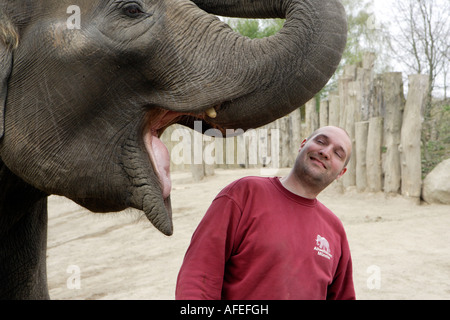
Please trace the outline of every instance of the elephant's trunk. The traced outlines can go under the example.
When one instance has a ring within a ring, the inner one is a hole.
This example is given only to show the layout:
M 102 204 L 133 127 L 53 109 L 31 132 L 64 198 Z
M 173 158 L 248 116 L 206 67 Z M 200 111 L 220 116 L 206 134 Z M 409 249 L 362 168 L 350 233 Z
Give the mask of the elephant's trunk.
M 169 78 L 165 79 L 171 98 L 164 97 L 165 107 L 175 111 L 195 110 L 199 112 L 216 105 L 217 115 L 214 119 L 207 116 L 206 120 L 222 128 L 255 128 L 284 115 L 299 107 L 310 99 L 324 86 L 335 71 L 340 61 L 346 42 L 346 18 L 344 10 L 339 0 L 303 0 L 269 1 L 238 0 L 225 2 L 221 1 L 194 0 L 203 9 L 218 15 L 252 17 L 286 17 L 285 25 L 277 35 L 262 39 L 249 39 L 234 32 L 222 22 L 210 16 L 206 16 L 194 7 L 184 8 L 182 12 L 169 8 L 171 21 L 167 23 L 167 31 L 172 33 L 176 55 L 172 56 L 171 64 L 179 63 L 185 75 L 179 82 Z M 176 23 L 178 16 L 191 19 L 189 29 L 180 31 Z M 194 46 L 195 50 L 183 50 L 184 46 Z

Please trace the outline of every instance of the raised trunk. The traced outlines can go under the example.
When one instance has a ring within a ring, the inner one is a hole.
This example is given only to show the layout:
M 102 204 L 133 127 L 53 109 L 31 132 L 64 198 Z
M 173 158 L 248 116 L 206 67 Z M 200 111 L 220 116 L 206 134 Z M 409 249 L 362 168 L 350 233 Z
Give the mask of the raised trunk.
M 324 1 L 301 0 L 289 1 L 229 1 L 225 3 L 214 1 L 195 1 L 201 8 L 215 14 L 259 18 L 278 17 L 287 18 L 284 27 L 277 35 L 262 39 L 251 39 L 238 35 L 220 21 L 211 16 L 204 16 L 193 7 L 187 16 L 184 8 L 168 8 L 168 16 L 175 19 L 182 14 L 191 18 L 196 22 L 197 27 L 189 29 L 191 40 L 197 36 L 191 32 L 198 32 L 198 39 L 207 38 L 211 41 L 201 41 L 195 51 L 175 50 L 177 60 L 182 62 L 185 73 L 193 80 L 180 83 L 170 83 L 170 100 L 163 98 L 165 107 L 178 111 L 183 110 L 193 112 L 192 108 L 202 112 L 206 107 L 217 106 L 217 118 L 205 120 L 223 128 L 231 127 L 245 129 L 259 126 L 285 115 L 309 100 L 325 85 L 339 64 L 346 41 L 346 21 L 344 9 L 338 0 Z M 166 30 L 173 34 L 173 39 L 186 38 L 186 34 L 180 34 L 179 26 L 168 22 Z M 182 40 L 180 45 L 188 45 Z

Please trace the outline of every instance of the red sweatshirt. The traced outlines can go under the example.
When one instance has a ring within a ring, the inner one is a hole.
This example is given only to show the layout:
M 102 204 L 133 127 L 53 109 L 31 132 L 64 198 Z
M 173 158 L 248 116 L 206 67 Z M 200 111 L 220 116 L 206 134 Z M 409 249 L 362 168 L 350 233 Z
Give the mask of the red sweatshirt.
M 176 299 L 254 300 L 273 299 L 355 299 L 352 275 L 352 265 L 350 252 L 345 232 L 341 221 L 328 209 L 317 200 L 303 198 L 285 189 L 277 178 L 247 177 L 234 182 L 222 190 L 214 200 L 194 234 L 186 254 L 177 280 Z

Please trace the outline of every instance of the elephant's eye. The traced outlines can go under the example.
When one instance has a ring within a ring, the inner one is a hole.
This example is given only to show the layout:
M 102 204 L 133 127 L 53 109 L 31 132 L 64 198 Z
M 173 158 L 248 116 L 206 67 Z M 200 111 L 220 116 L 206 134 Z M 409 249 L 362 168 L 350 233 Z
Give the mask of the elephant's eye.
M 136 18 L 141 16 L 144 12 L 142 10 L 141 6 L 135 3 L 131 3 L 122 7 L 122 12 L 126 15 L 132 18 Z

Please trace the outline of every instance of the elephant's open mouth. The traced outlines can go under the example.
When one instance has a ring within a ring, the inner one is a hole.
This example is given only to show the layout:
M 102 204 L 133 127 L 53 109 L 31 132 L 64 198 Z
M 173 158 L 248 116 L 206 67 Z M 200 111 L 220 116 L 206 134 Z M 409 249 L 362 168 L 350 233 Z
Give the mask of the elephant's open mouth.
M 166 199 L 169 197 L 171 189 L 170 168 L 170 157 L 168 149 L 160 139 L 162 134 L 166 128 L 175 123 L 179 123 L 192 127 L 191 123 L 195 120 L 205 121 L 208 125 L 207 127 L 212 126 L 208 119 L 214 119 L 217 115 L 216 108 L 212 107 L 199 114 L 177 112 L 159 108 L 153 108 L 146 113 L 145 124 L 143 135 L 144 144 L 155 172 L 160 182 L 162 191 L 163 198 Z
M 145 147 L 156 174 L 160 182 L 162 191 L 163 198 L 167 199 L 170 194 L 171 189 L 170 168 L 170 156 L 167 148 L 159 138 L 164 130 L 166 128 L 181 116 L 177 113 L 160 109 L 155 109 L 146 114 L 146 125 L 143 136 Z
M 165 129 L 172 124 L 177 123 L 193 128 L 195 120 L 199 120 L 208 128 L 215 127 L 212 110 L 208 110 L 209 116 L 206 111 L 195 113 L 171 111 L 154 105 L 147 105 L 145 109 L 145 115 L 139 123 L 133 122 L 133 129 L 128 137 L 121 146 L 120 164 L 130 182 L 124 204 L 128 207 L 132 207 L 143 211 L 151 223 L 164 234 L 171 235 L 173 231 L 171 202 L 170 153 L 160 138 Z

